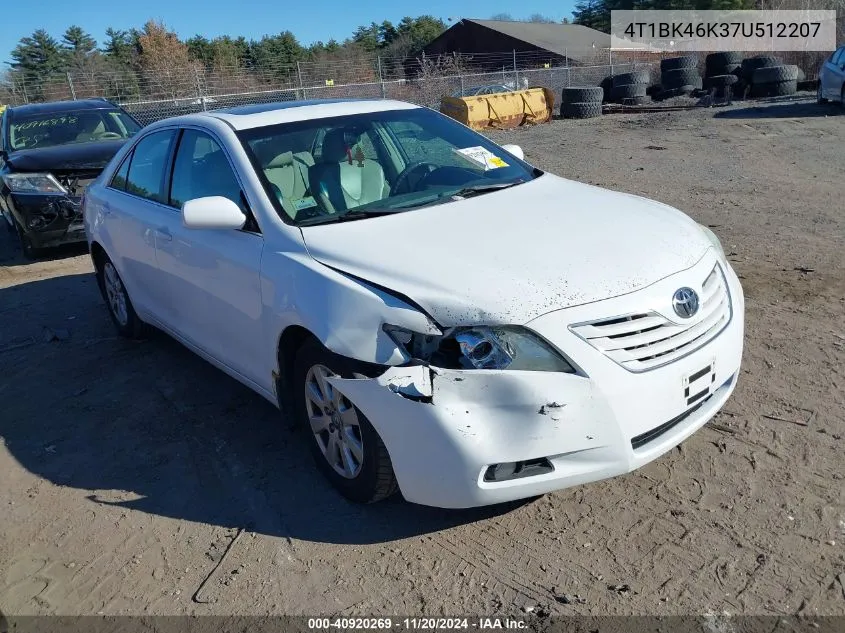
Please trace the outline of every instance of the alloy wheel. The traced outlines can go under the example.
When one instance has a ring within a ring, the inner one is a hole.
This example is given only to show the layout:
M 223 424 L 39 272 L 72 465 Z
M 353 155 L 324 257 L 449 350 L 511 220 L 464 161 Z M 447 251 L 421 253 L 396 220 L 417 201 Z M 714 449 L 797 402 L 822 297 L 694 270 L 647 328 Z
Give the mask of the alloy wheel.
M 363 466 L 364 456 L 362 431 L 357 411 L 349 400 L 329 383 L 327 378 L 337 375 L 324 365 L 314 365 L 307 372 L 305 382 L 305 404 L 311 430 L 319 449 L 333 470 L 346 479 L 354 479 L 360 473 Z

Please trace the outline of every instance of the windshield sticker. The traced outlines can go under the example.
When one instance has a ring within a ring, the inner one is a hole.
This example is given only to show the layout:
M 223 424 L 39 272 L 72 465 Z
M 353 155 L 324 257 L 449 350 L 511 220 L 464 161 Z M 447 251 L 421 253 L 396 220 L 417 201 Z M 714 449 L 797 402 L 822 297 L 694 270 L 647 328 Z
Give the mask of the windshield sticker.
M 297 211 L 317 206 L 316 202 L 312 196 L 308 196 L 300 199 L 296 199 L 292 200 L 294 206 Z
M 479 146 L 453 150 L 458 154 L 472 163 L 477 166 L 482 166 L 485 171 L 509 166 L 504 160 L 483 147 Z

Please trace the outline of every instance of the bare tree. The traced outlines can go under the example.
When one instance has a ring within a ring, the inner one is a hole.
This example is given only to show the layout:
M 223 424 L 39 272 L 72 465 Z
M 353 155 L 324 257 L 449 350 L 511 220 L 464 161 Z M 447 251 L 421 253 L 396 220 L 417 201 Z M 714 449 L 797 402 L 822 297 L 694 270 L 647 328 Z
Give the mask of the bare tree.
M 424 55 L 414 60 L 409 69 L 413 73 L 412 88 L 416 93 L 414 97 L 416 102 L 425 104 L 431 107 L 438 107 L 441 96 L 451 94 L 462 88 L 462 81 L 461 76 L 469 72 L 468 66 L 473 58 L 455 53 L 451 54 L 443 54 L 433 57 Z
M 143 81 L 150 96 L 159 98 L 163 97 L 174 99 L 196 94 L 199 66 L 190 58 L 187 46 L 179 40 L 176 34 L 168 30 L 163 23 L 151 20 L 145 24 L 139 39 L 141 51 L 140 60 Z

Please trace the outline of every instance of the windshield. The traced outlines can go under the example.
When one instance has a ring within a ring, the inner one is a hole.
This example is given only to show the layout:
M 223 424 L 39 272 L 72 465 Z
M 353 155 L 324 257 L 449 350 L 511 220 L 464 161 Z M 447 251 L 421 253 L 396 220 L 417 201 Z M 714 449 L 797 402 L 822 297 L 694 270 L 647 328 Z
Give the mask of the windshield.
M 12 150 L 49 147 L 68 144 L 117 139 L 126 139 L 134 135 L 141 128 L 128 116 L 118 109 L 90 109 L 76 111 L 45 113 L 27 116 L 16 117 L 9 122 L 9 143 Z
M 445 116 L 425 108 L 416 108 L 303 121 L 241 131 L 239 135 L 269 195 L 285 220 L 298 225 L 318 224 L 407 211 L 530 181 L 539 173 L 481 135 Z

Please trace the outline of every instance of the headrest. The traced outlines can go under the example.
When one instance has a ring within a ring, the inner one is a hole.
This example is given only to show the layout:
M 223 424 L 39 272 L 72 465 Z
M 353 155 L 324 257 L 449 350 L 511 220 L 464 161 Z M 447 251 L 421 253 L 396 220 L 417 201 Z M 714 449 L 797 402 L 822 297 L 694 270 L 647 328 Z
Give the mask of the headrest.
M 334 162 L 339 163 L 347 160 L 347 145 L 343 128 L 328 131 L 323 139 L 321 160 L 324 162 Z
M 288 151 L 277 155 L 265 166 L 265 169 L 269 169 L 285 167 L 293 164 L 293 152 Z

